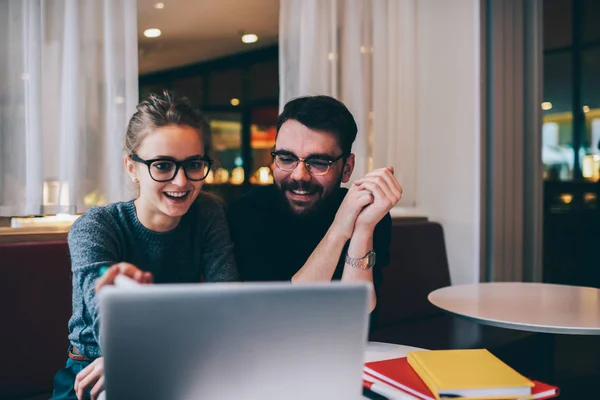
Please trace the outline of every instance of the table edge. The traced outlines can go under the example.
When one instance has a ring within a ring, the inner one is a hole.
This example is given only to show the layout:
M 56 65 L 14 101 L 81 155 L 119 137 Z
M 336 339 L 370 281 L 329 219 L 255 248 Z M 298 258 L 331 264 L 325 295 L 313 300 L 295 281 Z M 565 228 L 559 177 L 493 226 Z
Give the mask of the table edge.
M 451 311 L 438 306 L 433 303 L 438 308 L 451 315 L 486 325 L 500 328 L 516 330 L 536 333 L 557 334 L 571 335 L 592 336 L 600 335 L 600 328 L 579 328 L 559 327 L 539 325 L 526 325 L 518 323 L 486 319 L 471 316 Z

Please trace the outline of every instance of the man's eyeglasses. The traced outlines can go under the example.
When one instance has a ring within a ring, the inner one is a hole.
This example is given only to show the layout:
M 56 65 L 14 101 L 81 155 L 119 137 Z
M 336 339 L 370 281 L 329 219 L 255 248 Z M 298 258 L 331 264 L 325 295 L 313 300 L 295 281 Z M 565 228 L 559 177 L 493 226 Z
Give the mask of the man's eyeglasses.
M 170 158 L 164 158 L 145 160 L 134 154 L 130 154 L 130 158 L 134 161 L 147 165 L 149 173 L 152 179 L 158 182 L 167 182 L 173 180 L 182 166 L 187 180 L 194 181 L 200 181 L 206 178 L 214 161 L 208 157 L 195 157 L 180 161 Z
M 347 155 L 343 152 L 339 157 L 332 159 L 326 159 L 320 156 L 310 156 L 306 158 L 302 158 L 298 157 L 292 153 L 285 151 L 272 151 L 271 154 L 274 159 L 275 165 L 280 169 L 287 172 L 293 171 L 297 166 L 299 162 L 303 162 L 308 172 L 314 176 L 321 176 L 327 174 L 332 164 L 333 164 Z

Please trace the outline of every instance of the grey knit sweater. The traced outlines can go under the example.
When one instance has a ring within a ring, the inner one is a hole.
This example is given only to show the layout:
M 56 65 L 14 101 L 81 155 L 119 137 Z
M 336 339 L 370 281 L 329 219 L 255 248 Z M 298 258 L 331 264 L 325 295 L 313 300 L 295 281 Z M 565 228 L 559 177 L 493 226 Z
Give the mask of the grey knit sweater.
M 211 196 L 203 193 L 182 218 L 177 227 L 170 232 L 155 232 L 147 229 L 139 222 L 133 201 L 116 203 L 101 207 L 92 208 L 75 221 L 70 230 L 68 240 L 72 263 L 73 313 L 69 323 L 69 341 L 79 352 L 90 358 L 102 356 L 99 345 L 99 311 L 94 287 L 101 267 L 120 262 L 129 262 L 141 269 L 153 273 L 155 283 L 190 283 L 203 281 L 212 282 L 239 280 L 233 254 L 233 250 L 224 211 L 219 202 Z

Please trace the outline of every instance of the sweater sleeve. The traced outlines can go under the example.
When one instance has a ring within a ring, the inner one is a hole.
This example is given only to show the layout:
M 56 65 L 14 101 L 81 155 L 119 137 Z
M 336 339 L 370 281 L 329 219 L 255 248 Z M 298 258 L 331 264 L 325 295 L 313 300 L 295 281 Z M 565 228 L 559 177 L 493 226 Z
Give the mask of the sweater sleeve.
M 83 305 L 83 312 L 84 322 L 89 317 L 87 323 L 91 323 L 95 340 L 100 345 L 99 330 L 99 317 L 97 299 L 94 288 L 96 281 L 100 275 L 100 268 L 119 262 L 119 248 L 117 239 L 108 218 L 100 208 L 93 208 L 77 219 L 70 229 L 68 236 L 68 242 L 72 265 L 73 297 L 74 308 Z
M 201 206 L 202 210 L 201 215 L 209 221 L 203 235 L 202 242 L 202 269 L 205 282 L 216 282 L 239 281 L 239 273 L 235 262 L 232 244 L 223 205 L 212 196 L 206 194 L 202 194 Z

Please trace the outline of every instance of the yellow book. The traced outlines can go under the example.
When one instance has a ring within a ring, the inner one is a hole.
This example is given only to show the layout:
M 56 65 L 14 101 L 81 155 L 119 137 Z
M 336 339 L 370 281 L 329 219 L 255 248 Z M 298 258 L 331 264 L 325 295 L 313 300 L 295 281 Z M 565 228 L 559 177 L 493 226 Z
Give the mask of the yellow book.
M 473 400 L 492 399 L 511 399 L 532 398 L 531 391 L 534 383 L 518 373 L 485 349 L 477 349 L 473 350 L 455 350 L 421 351 L 408 353 L 407 360 L 410 365 L 433 393 L 438 400 L 446 398 L 457 398 Z

